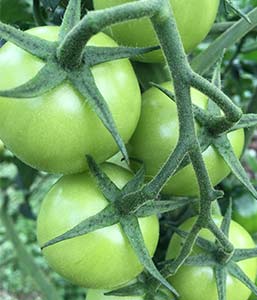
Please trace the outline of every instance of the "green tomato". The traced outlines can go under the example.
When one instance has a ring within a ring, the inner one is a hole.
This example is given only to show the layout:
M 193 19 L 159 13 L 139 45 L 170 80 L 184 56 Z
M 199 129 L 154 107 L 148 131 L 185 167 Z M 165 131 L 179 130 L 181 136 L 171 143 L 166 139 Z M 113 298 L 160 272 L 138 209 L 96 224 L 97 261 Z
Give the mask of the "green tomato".
M 52 173 L 61 173 L 65 174 L 83 172 L 87 167 L 84 154 L 91 154 L 97 162 L 102 162 L 109 158 L 117 152 L 118 148 L 111 135 L 83 97 L 77 92 L 69 82 L 66 82 L 42 96 L 31 99 L 13 99 L 0 97 L 0 137 L 8 148 L 20 159 L 31 166 Z M 96 84 L 106 101 L 113 116 L 119 132 L 125 143 L 129 139 L 134 131 L 140 115 L 141 97 L 138 82 L 130 62 L 126 59 L 122 59 L 97 65 L 92 70 Z M 3 75 L 0 81 L 0 89 L 7 89 L 19 86 L 33 77 L 45 65 L 42 61 L 10 43 L 6 43 L 0 50 L 0 68 Z M 53 41 L 57 39 L 59 28 L 47 26 L 30 29 L 29 33 L 48 40 Z M 87 44 L 93 46 L 116 47 L 116 43 L 110 38 L 102 33 L 95 35 Z
M 136 130 L 130 141 L 130 156 L 141 160 L 145 163 L 147 179 L 149 180 L 154 177 L 165 162 L 177 144 L 179 132 L 179 125 L 177 115 L 177 111 L 175 103 L 168 97 L 162 93 L 159 89 L 152 87 L 143 94 L 142 107 L 142 111 L 138 125 Z M 163 190 L 163 193 L 177 195 L 194 196 L 199 194 L 199 190 L 197 180 L 192 165 L 189 165 L 179 171 L 172 177 L 168 181 Z M 203 152 L 203 156 L 212 184 L 216 185 L 230 173 L 230 169 L 222 158 L 211 145 Z M 244 143 L 244 130 L 238 130 L 229 133 L 228 137 L 238 158 L 241 155 Z M 192 99 L 195 104 L 204 109 L 207 104 L 207 97 L 196 90 L 192 89 L 191 92 Z M 171 90 L 171 85 L 169 81 L 161 85 L 165 88 Z
M 143 297 L 141 296 L 122 297 L 118 296 L 106 296 L 105 297 L 104 292 L 97 290 L 91 290 L 93 289 L 87 291 L 87 293 L 86 300 L 143 300 Z
M 126 283 L 135 278 L 143 269 L 136 255 L 120 225 L 116 224 L 79 237 L 64 241 L 44 249 L 43 253 L 50 266 L 61 275 L 75 284 L 89 288 L 109 290 L 115 287 Z M 51 239 L 65 232 L 73 227 L 83 220 L 94 215 L 102 210 L 108 205 L 108 201 L 104 197 L 97 186 L 95 179 L 88 173 L 68 175 L 61 178 L 53 187 L 44 199 L 38 218 L 37 227 L 37 234 L 39 243 L 41 246 Z M 151 256 L 154 254 L 158 242 L 159 234 L 159 225 L 157 216 L 152 216 L 139 219 L 140 226 L 146 246 Z M 106 162 L 102 167 L 111 180 L 121 189 L 132 177 L 132 173 L 118 166 Z
M 193 50 L 206 36 L 214 23 L 217 13 L 220 0 L 169 0 L 172 6 L 184 47 L 187 53 Z M 111 35 L 120 45 L 142 47 L 157 45 L 158 41 L 150 21 L 145 18 L 139 20 L 131 21 L 116 25 L 111 26 Z M 134 1 L 128 0 L 94 0 L 94 9 L 100 9 L 107 8 Z M 163 60 L 162 52 L 158 50 L 140 57 L 136 60 L 148 62 L 159 62 Z
M 234 196 L 232 197 L 233 201 L 233 209 L 232 218 L 238 223 L 242 226 L 251 234 L 257 233 L 257 202 L 255 198 L 248 192 L 244 190 L 239 190 L 237 189 L 234 193 L 233 191 Z
M 213 268 L 208 266 L 182 266 L 175 275 L 169 278 L 170 282 L 175 288 L 179 292 L 181 300 L 218 300 L 216 283 Z M 229 235 L 229 239 L 236 248 L 255 248 L 255 245 L 251 237 L 247 231 L 233 220 L 230 226 Z M 251 292 L 247 287 L 243 285 L 240 281 L 228 274 L 227 281 L 227 300 L 245 300 L 250 296 Z M 255 281 L 257 266 L 257 258 L 252 258 L 238 262 L 239 266 L 252 281 Z M 175 233 L 170 242 L 167 252 L 166 259 L 174 259 L 179 254 L 183 240 Z M 183 223 L 180 228 L 183 230 L 188 231 L 192 228 L 195 218 L 191 218 Z M 214 238 L 210 231 L 203 229 L 200 234 L 201 237 L 213 241 Z M 219 227 L 222 221 L 221 217 L 215 217 L 214 220 Z M 195 246 L 193 250 L 194 255 L 203 251 Z

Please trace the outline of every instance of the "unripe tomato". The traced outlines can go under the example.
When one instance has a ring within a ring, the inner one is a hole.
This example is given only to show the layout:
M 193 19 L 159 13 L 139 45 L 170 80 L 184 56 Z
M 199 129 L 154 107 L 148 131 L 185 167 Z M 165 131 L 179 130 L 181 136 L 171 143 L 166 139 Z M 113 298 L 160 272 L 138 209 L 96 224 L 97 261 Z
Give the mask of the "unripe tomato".
M 87 102 L 73 87 L 70 83 L 66 81 L 56 88 L 39 97 L 28 99 L 13 99 L 0 97 L 0 137 L 4 143 L 19 159 L 35 168 L 52 173 L 77 173 L 87 169 L 85 154 L 91 154 L 97 162 L 103 162 L 119 151 L 113 138 Z M 141 98 L 138 82 L 130 62 L 126 58 L 94 66 L 92 70 L 96 84 L 106 101 L 112 114 L 120 135 L 126 143 L 135 129 L 140 114 Z M 0 77 L 0 89 L 7 89 L 19 86 L 33 77 L 45 65 L 42 61 L 10 43 L 6 43 L 0 50 L 0 65 L 1 73 L 5 75 Z M 27 32 L 50 41 L 57 41 L 59 28 L 47 26 L 35 28 Z M 89 41 L 88 45 L 95 46 L 113 47 L 117 44 L 106 35 L 100 33 Z
M 175 275 L 169 278 L 170 282 L 180 294 L 180 300 L 218 300 L 216 283 L 213 268 L 208 266 L 182 266 Z M 230 226 L 229 235 L 229 239 L 235 248 L 245 249 L 243 248 L 255 248 L 255 244 L 248 232 L 236 222 L 232 221 Z M 227 295 L 226 300 L 245 300 L 250 296 L 251 292 L 245 285 L 228 273 L 226 283 Z M 238 262 L 238 264 L 245 274 L 253 281 L 255 280 L 257 269 L 257 258 L 252 258 Z M 181 238 L 175 233 L 170 242 L 167 252 L 166 259 L 173 259 L 178 255 L 183 243 Z M 180 228 L 189 232 L 196 218 L 192 218 L 185 221 Z M 214 236 L 206 229 L 202 229 L 200 236 L 209 240 L 214 241 Z M 201 253 L 203 250 L 196 246 L 193 247 L 192 254 L 195 255 Z M 214 217 L 215 222 L 219 227 L 222 221 L 221 217 Z
M 220 0 L 170 0 L 174 13 L 177 24 L 182 40 L 186 52 L 190 52 L 205 38 L 212 26 L 216 17 Z M 150 20 L 144 19 L 126 22 L 111 26 L 111 35 L 120 45 L 139 47 L 153 46 L 158 44 L 158 41 Z M 108 8 L 119 5 L 134 1 L 128 0 L 94 0 L 94 9 L 101 9 Z M 152 62 L 159 62 L 163 60 L 162 52 L 158 50 L 137 58 L 139 61 Z
M 178 139 L 178 131 L 179 125 L 178 121 L 176 104 L 168 97 L 157 88 L 152 87 L 143 94 L 142 107 L 142 111 L 138 125 L 135 132 L 130 141 L 130 156 L 141 160 L 145 163 L 146 173 L 148 180 L 154 177 L 176 146 Z M 199 191 L 198 185 L 192 165 L 188 165 L 171 177 L 162 191 L 167 194 L 193 196 L 197 195 Z M 214 148 L 210 146 L 203 152 L 203 156 L 212 184 L 216 185 L 230 173 L 230 169 L 222 158 Z M 239 157 L 242 153 L 244 142 L 244 130 L 230 132 L 228 136 L 236 155 Z M 192 89 L 191 94 L 193 102 L 202 108 L 206 108 L 207 102 L 207 97 L 196 90 Z M 171 90 L 171 83 L 167 82 L 161 85 L 165 88 Z
M 233 212 L 232 216 L 234 220 L 247 230 L 250 234 L 254 234 L 257 233 L 257 202 L 255 198 L 248 192 L 244 190 L 238 190 L 238 189 L 233 192 L 234 196 L 232 197 L 233 201 Z
M 50 266 L 57 272 L 65 278 L 78 285 L 88 288 L 109 290 L 126 283 L 135 278 L 143 269 L 136 255 L 120 225 L 116 224 L 75 238 L 58 243 L 43 250 L 43 253 Z M 94 215 L 102 210 L 107 206 L 108 202 L 98 188 L 95 180 L 90 173 L 81 173 L 83 174 L 68 175 L 61 178 L 52 188 L 43 201 L 41 209 L 38 217 L 37 228 L 38 241 L 41 246 L 48 241 L 72 228 L 83 220 Z M 144 238 L 145 244 L 151 256 L 154 254 L 158 242 L 159 234 L 159 225 L 157 216 L 152 216 L 139 219 L 140 227 Z M 104 171 L 117 186 L 121 189 L 132 177 L 131 172 L 118 166 L 106 162 L 102 167 Z

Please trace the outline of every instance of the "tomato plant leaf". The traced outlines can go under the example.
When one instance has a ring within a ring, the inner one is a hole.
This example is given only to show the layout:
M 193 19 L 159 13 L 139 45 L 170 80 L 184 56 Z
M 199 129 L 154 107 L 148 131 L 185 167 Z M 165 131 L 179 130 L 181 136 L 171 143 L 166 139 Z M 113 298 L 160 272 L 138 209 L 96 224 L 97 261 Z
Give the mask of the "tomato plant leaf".
M 0 38 L 4 39 L 15 44 L 17 46 L 28 52 L 33 55 L 45 60 L 55 51 L 55 44 L 54 42 L 50 42 L 34 36 L 10 26 L 0 22 Z
M 81 0 L 72 0 L 74 1 L 69 1 L 67 8 L 65 12 L 61 27 L 60 26 L 59 39 L 61 42 L 66 36 L 80 20 L 81 10 Z
M 130 58 L 144 54 L 160 48 L 159 46 L 151 47 L 122 47 L 124 46 L 116 47 L 102 47 L 86 46 L 84 53 L 84 61 L 90 66 L 92 66 L 106 62 L 126 58 Z
M 226 300 L 226 285 L 227 273 L 226 269 L 222 266 L 216 266 L 214 269 L 215 278 L 217 287 L 218 297 L 219 300 Z
M 229 273 L 240 281 L 247 287 L 257 296 L 257 287 L 250 279 L 241 269 L 236 263 L 232 262 L 228 265 L 228 271 Z
M 233 45 L 237 41 L 243 37 L 254 28 L 257 26 L 257 7 L 248 14 L 248 16 L 252 23 L 250 23 L 243 19 L 241 19 L 232 26 L 225 32 L 216 39 L 206 50 L 202 52 L 192 60 L 191 65 L 195 72 L 199 74 L 204 74 L 215 64 L 217 60 L 221 55 L 223 51 Z
M 177 292 L 168 282 L 161 274 L 154 264 L 145 245 L 138 221 L 138 219 L 134 216 L 125 216 L 127 217 L 123 217 L 120 221 L 122 227 L 129 240 L 139 259 L 139 260 L 148 272 L 162 284 L 177 296 L 179 296 Z
M 90 217 L 89 217 L 63 234 L 58 236 L 57 237 L 52 239 L 43 245 L 42 245 L 41 249 L 43 249 L 50 246 L 62 241 L 74 238 L 75 237 L 80 236 L 105 227 L 113 225 L 119 222 L 119 218 L 116 212 L 115 206 L 109 205 L 101 211 L 95 215 Z
M 223 135 L 213 140 L 213 144 L 214 146 L 230 168 L 233 173 L 246 188 L 250 191 L 253 196 L 257 199 L 257 193 L 249 178 L 237 157 L 236 156 L 232 147 L 226 135 Z
M 124 156 L 127 162 L 129 161 L 128 154 L 124 143 L 118 131 L 114 121 L 112 115 L 106 102 L 99 90 L 95 82 L 93 75 L 88 66 L 83 66 L 83 70 L 80 69 L 72 71 L 68 76 L 70 80 L 77 89 L 89 104 L 100 119 L 104 125 L 112 135 L 120 150 Z
M 86 157 L 89 168 L 92 174 L 96 180 L 98 186 L 106 199 L 111 202 L 114 202 L 115 200 L 120 194 L 121 193 L 119 189 L 110 179 L 102 170 L 97 164 L 91 156 L 87 155 Z
M 0 96 L 4 97 L 19 98 L 32 98 L 37 97 L 42 95 L 61 84 L 66 78 L 66 72 L 57 65 L 53 63 L 48 63 L 42 68 L 38 72 L 35 77 L 34 77 L 26 83 L 13 89 L 0 91 Z

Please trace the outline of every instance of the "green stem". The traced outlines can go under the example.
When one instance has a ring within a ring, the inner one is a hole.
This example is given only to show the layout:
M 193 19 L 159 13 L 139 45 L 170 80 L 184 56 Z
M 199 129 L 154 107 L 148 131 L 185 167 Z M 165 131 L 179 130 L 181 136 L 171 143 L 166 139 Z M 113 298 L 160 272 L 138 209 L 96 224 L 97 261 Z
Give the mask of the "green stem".
M 193 107 L 190 95 L 190 88 L 193 84 L 200 90 L 204 92 L 209 96 L 213 96 L 214 100 L 224 111 L 226 117 L 232 122 L 237 122 L 241 116 L 241 111 L 231 102 L 229 98 L 213 85 L 198 75 L 193 73 L 188 63 L 178 31 L 172 9 L 167 0 L 160 0 L 161 6 L 161 10 L 151 18 L 152 23 L 158 37 L 173 79 L 173 83 L 175 92 L 179 123 L 179 141 L 176 149 L 182 149 L 188 152 L 198 180 L 200 192 L 200 214 L 196 222 L 186 240 L 180 254 L 173 264 L 173 271 L 177 270 L 189 255 L 194 243 L 201 228 L 206 227 L 211 219 L 211 205 L 212 201 L 218 198 L 220 194 L 214 190 L 211 183 L 203 160 L 199 143 L 196 134 L 194 123 Z M 158 187 L 158 181 L 162 183 L 172 175 L 168 173 L 174 170 L 169 169 L 170 158 L 157 175 L 148 185 L 148 187 L 154 184 Z M 223 238 L 221 230 L 219 234 L 215 231 L 216 235 Z M 222 240 L 222 245 L 226 245 L 230 242 Z M 184 148 L 179 145 L 184 145 Z M 166 176 L 162 177 L 163 173 Z
M 123 22 L 128 20 L 141 18 L 144 17 L 148 17 L 154 15 L 159 8 L 160 4 L 158 0 L 142 0 L 139 2 L 134 3 L 130 3 L 123 5 L 117 6 L 109 9 L 94 11 L 89 12 L 74 28 L 66 37 L 59 47 L 57 53 L 60 63 L 65 67 L 70 69 L 75 68 L 81 64 L 84 49 L 85 45 L 91 37 L 99 32 L 105 28 L 113 24 Z
M 193 226 L 190 232 L 187 236 L 184 242 L 183 246 L 179 255 L 173 263 L 168 267 L 169 269 L 170 274 L 175 274 L 179 268 L 185 261 L 186 259 L 190 254 L 195 243 L 199 233 L 203 226 L 202 222 L 198 221 L 200 220 L 198 219 Z
M 215 236 L 221 245 L 222 247 L 223 257 L 224 255 L 223 261 L 226 261 L 230 259 L 234 251 L 234 247 L 232 243 L 228 240 L 227 236 L 225 235 L 215 223 L 212 219 L 209 222 L 208 227 Z
M 236 23 L 232 21 L 228 22 L 225 22 L 215 23 L 212 28 L 210 33 L 213 34 L 218 34 L 222 33 L 228 29 Z
M 190 82 L 192 86 L 210 97 L 223 111 L 228 121 L 230 121 L 232 125 L 233 124 L 239 121 L 242 115 L 242 113 L 241 109 L 234 104 L 230 99 L 230 98 L 223 93 L 220 89 L 207 80 L 196 73 L 192 71 Z
M 144 190 L 144 192 L 150 196 L 151 195 L 157 195 L 170 177 L 175 173 L 186 154 L 188 146 L 183 143 L 178 143 L 177 147 L 175 149 L 172 153 L 167 161 L 162 167 L 160 171 L 157 174 L 149 183 L 145 185 Z

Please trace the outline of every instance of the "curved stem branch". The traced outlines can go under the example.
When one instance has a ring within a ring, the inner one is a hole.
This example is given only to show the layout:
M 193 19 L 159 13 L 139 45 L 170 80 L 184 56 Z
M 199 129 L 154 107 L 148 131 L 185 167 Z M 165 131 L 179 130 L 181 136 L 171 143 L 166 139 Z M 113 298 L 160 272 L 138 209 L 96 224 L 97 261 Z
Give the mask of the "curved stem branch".
M 85 45 L 90 38 L 95 34 L 99 32 L 110 25 L 117 23 L 122 22 L 133 19 L 136 19 L 144 17 L 149 17 L 153 15 L 157 12 L 160 7 L 160 4 L 158 0 L 142 0 L 135 3 L 130 3 L 114 7 L 114 8 L 96 11 L 90 11 L 66 37 L 59 47 L 57 53 L 58 58 L 62 65 L 71 68 L 77 67 L 81 63 L 82 59 L 83 52 Z
M 190 82 L 192 86 L 211 98 L 223 111 L 228 121 L 232 122 L 230 123 L 235 123 L 239 121 L 242 115 L 242 113 L 241 109 L 234 104 L 230 99 L 229 97 L 225 95 L 222 91 L 210 82 L 201 76 L 194 72 L 192 72 L 192 75 L 190 79 Z

